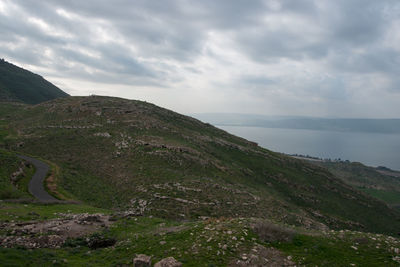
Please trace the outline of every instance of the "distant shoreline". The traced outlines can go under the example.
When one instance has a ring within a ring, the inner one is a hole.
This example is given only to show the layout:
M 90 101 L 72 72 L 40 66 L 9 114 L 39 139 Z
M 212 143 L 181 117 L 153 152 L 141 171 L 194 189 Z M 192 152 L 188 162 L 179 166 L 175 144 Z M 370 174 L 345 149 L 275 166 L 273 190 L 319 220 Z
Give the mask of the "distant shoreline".
M 330 163 L 328 162 L 337 163 L 346 163 L 350 164 L 352 163 L 356 163 L 356 162 L 352 162 L 348 160 L 334 159 L 335 160 L 329 159 L 323 159 L 306 155 L 291 154 L 287 154 L 283 153 L 283 154 L 297 159 L 310 161 L 319 162 L 325 162 Z M 359 162 L 357 162 L 361 164 L 374 169 L 378 172 L 382 174 L 400 178 L 400 171 L 394 170 L 384 166 L 372 167 Z

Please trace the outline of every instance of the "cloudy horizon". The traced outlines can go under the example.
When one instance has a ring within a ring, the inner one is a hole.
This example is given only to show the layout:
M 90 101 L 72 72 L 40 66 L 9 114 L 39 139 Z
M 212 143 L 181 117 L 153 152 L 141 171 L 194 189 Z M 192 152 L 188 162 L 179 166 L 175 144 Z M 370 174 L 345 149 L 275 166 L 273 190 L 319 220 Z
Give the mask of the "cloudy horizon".
M 241 0 L 199 1 L 179 0 L 157 1 L 142 0 L 94 1 L 66 1 L 0 0 L 0 57 L 4 59 L 41 75 L 71 95 L 97 94 L 144 100 L 186 114 L 210 112 L 336 117 L 400 118 L 400 2 L 396 0 L 340 0 L 336 1 L 320 0 L 261 0 L 249 1 Z

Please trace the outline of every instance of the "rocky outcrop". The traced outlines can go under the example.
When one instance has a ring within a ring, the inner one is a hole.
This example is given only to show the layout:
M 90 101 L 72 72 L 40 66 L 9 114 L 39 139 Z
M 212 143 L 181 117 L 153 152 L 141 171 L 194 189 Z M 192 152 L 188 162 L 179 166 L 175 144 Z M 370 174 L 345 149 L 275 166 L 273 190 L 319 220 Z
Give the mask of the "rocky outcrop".
M 5 231 L 9 234 L 6 236 L 0 236 L 0 246 L 9 248 L 19 246 L 31 249 L 34 248 L 59 248 L 69 238 L 78 238 L 95 232 L 108 227 L 111 223 L 108 215 L 100 214 L 65 214 L 59 213 L 55 215 L 66 218 L 60 219 L 56 219 L 44 221 L 24 222 L 16 222 L 0 224 L 0 229 Z M 114 245 L 116 241 L 102 238 L 92 238 L 88 240 L 88 246 L 94 249 Z
M 169 257 L 164 259 L 163 259 L 155 264 L 154 267 L 182 267 L 182 263 L 181 263 L 174 258 L 173 257 Z
M 133 263 L 134 267 L 151 267 L 151 256 L 148 256 L 144 254 L 139 254 L 134 258 Z

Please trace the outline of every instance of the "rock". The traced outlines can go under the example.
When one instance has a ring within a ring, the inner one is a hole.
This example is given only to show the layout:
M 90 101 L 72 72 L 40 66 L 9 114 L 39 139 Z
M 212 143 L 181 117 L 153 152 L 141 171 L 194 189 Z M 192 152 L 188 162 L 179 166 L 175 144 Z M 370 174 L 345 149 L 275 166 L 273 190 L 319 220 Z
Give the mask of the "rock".
M 98 133 L 94 133 L 94 136 L 96 136 L 109 138 L 112 136 L 107 132 L 102 132 L 104 133 L 100 132 Z
M 182 265 L 182 263 L 181 263 L 174 258 L 172 257 L 167 257 L 169 258 L 165 258 L 155 264 L 154 267 L 181 267 Z
M 95 249 L 109 247 L 115 245 L 116 241 L 116 239 L 103 237 L 101 236 L 96 236 L 89 239 L 87 246 L 90 247 L 88 248 Z
M 134 258 L 133 263 L 134 267 L 151 267 L 151 256 L 148 256 L 143 254 L 139 254 Z

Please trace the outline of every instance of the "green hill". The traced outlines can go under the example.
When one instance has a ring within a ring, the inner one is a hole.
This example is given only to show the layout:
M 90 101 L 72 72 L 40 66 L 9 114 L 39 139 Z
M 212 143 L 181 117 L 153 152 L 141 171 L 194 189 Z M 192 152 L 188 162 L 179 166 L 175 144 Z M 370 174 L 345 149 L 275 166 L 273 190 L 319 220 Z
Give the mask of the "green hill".
M 6 130 L 8 135 L 3 138 L 3 148 L 38 156 L 54 163 L 60 168 L 59 187 L 75 198 L 98 207 L 125 210 L 135 213 L 173 219 L 196 219 L 203 216 L 216 217 L 257 217 L 315 229 L 350 229 L 386 233 L 397 233 L 400 225 L 398 213 L 384 204 L 346 184 L 323 168 L 264 149 L 255 144 L 192 118 L 181 115 L 145 102 L 108 97 L 93 96 L 89 97 L 73 97 L 58 99 L 34 106 L 20 106 L 16 109 L 1 109 L 0 120 L 7 125 Z
M 2 59 L 0 61 L 0 101 L 15 101 L 30 104 L 35 104 L 61 97 L 66 97 L 69 95 L 60 89 L 40 76 L 29 71 L 14 65 Z
M 309 162 L 326 168 L 336 176 L 341 179 L 346 183 L 368 194 L 385 202 L 390 206 L 397 208 L 400 208 L 400 172 L 381 167 L 376 168 L 367 166 L 357 162 L 339 161 L 311 161 Z

